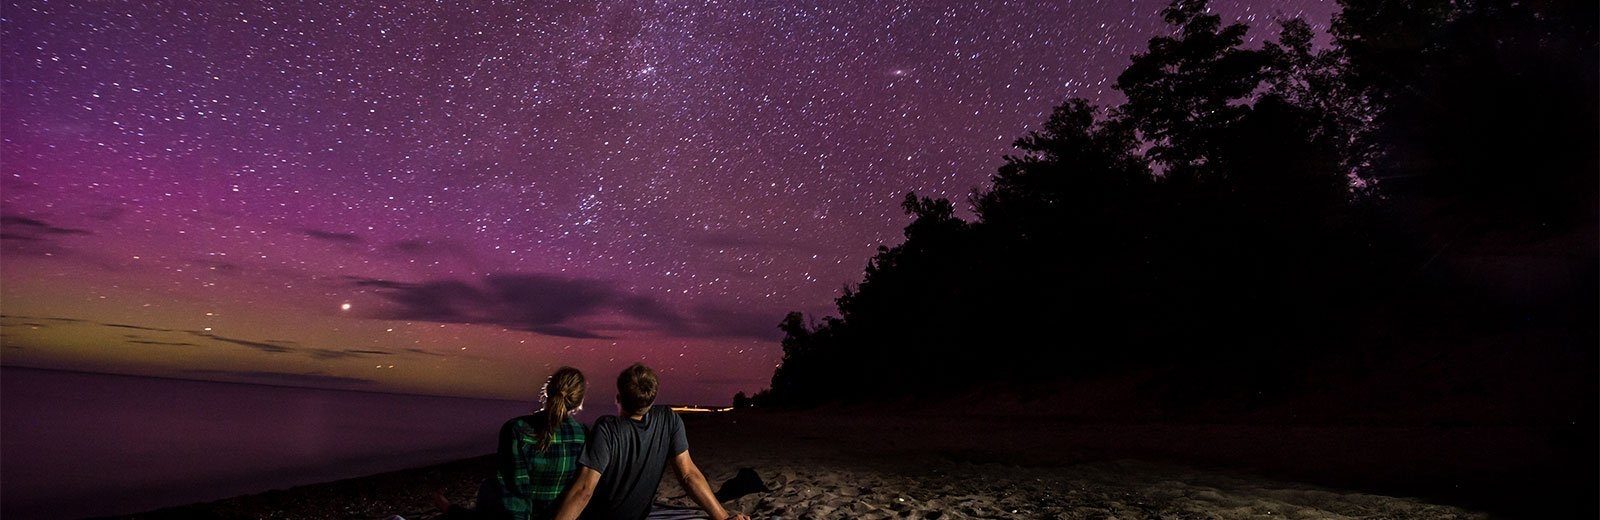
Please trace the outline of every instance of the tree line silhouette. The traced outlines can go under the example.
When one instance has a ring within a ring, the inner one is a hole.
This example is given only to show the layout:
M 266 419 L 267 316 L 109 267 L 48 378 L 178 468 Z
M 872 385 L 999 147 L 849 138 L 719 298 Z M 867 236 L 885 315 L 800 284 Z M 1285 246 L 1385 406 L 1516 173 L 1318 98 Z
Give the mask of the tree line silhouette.
M 1154 37 L 1115 81 L 1126 102 L 1107 108 L 1074 98 L 1057 107 L 1041 128 L 1017 140 L 988 187 L 970 193 L 971 220 L 958 217 L 953 201 L 908 194 L 901 205 L 911 219 L 902 244 L 879 248 L 857 286 L 846 286 L 836 300 L 837 315 L 810 320 L 796 311 L 783 319 L 783 357 L 767 391 L 738 399 L 740 405 L 799 406 L 946 394 L 994 384 L 1018 387 L 1144 370 L 1158 370 L 1166 390 L 1153 398 L 1170 406 L 1205 400 L 1271 400 L 1307 385 L 1305 373 L 1333 358 L 1370 355 L 1375 337 L 1445 331 L 1557 330 L 1539 346 L 1516 346 L 1558 362 L 1578 360 L 1593 368 L 1596 267 L 1596 15 L 1594 2 L 1403 0 L 1344 0 L 1325 46 L 1304 20 L 1282 21 L 1276 39 L 1253 48 L 1245 43 L 1248 27 L 1210 13 L 1204 0 L 1176 0 L 1162 12 L 1172 34 Z

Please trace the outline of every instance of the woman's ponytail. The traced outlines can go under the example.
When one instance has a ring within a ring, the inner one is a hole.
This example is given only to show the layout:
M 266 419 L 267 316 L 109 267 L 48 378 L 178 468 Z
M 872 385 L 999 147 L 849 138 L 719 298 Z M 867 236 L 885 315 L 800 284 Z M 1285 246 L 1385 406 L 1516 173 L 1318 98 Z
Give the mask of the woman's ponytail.
M 537 448 L 541 451 L 546 449 L 566 418 L 574 411 L 581 407 L 586 387 L 585 379 L 581 371 L 571 367 L 562 366 L 549 376 L 541 392 L 544 403 L 544 427 L 538 436 Z

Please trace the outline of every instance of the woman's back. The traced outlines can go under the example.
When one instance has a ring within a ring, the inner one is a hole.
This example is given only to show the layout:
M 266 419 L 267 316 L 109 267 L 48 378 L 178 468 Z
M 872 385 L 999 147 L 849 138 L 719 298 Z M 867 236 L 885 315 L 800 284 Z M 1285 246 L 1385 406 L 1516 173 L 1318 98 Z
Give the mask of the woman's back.
M 501 428 L 497 454 L 497 468 L 495 480 L 499 491 L 498 508 L 493 504 L 480 504 L 479 508 L 500 510 L 515 519 L 539 519 L 551 516 L 561 495 L 571 484 L 576 474 L 578 456 L 582 453 L 586 437 L 583 425 L 569 415 L 565 415 L 546 442 L 540 442 L 550 422 L 544 411 L 512 419 Z

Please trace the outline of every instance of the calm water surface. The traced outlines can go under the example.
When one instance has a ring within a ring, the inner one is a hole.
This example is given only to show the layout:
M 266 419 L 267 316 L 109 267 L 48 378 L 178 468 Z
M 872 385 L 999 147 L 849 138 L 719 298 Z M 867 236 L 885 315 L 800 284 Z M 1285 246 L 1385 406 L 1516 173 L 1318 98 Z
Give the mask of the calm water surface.
M 76 517 L 134 512 L 453 460 L 493 452 L 498 425 L 535 405 L 530 403 L 326 390 L 79 373 L 7 367 L 0 369 L 0 515 L 8 519 Z

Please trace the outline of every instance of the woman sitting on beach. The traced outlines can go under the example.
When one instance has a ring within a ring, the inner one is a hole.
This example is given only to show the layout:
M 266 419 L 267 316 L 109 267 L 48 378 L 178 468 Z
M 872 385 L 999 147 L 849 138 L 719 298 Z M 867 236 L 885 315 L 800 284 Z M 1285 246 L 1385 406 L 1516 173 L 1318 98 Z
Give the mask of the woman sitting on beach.
M 582 406 L 586 384 L 583 374 L 573 367 L 561 367 L 548 377 L 541 392 L 544 408 L 532 414 L 515 418 L 503 424 L 499 434 L 495 476 L 485 481 L 480 489 L 475 509 L 452 505 L 440 495 L 434 497 L 447 518 L 487 518 L 525 520 L 537 520 L 552 517 L 562 495 L 571 486 L 577 471 L 576 461 L 583 450 L 586 438 L 585 429 L 573 416 Z

